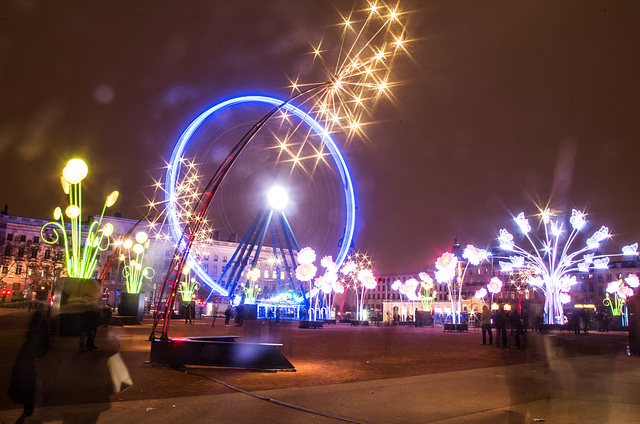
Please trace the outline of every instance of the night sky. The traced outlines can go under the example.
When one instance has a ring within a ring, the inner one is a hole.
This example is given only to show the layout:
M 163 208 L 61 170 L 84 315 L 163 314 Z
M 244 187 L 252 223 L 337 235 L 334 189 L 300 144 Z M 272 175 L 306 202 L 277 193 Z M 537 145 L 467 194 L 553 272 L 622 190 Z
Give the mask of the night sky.
M 373 110 L 373 122 L 366 128 L 368 139 L 347 141 L 338 133 L 335 137 L 353 174 L 359 215 L 354 247 L 373 256 L 376 272 L 412 270 L 429 265 L 459 237 L 461 243 L 488 247 L 503 226 L 516 233 L 510 217 L 521 211 L 535 214 L 537 205 L 563 209 L 579 208 L 589 212 L 589 235 L 602 224 L 610 226 L 614 248 L 640 240 L 638 175 L 640 117 L 640 3 L 631 1 L 424 1 L 401 4 L 412 12 L 408 22 L 409 58 L 395 62 L 393 100 L 379 103 Z M 175 141 L 194 116 L 218 102 L 242 94 L 260 94 L 287 98 L 289 77 L 310 75 L 309 46 L 333 31 L 340 15 L 358 4 L 351 1 L 15 1 L 0 2 L 0 204 L 8 203 L 10 215 L 44 218 L 66 202 L 58 181 L 63 165 L 74 156 L 84 157 L 91 171 L 83 186 L 85 214 L 100 212 L 103 197 L 116 187 L 122 194 L 114 210 L 134 219 L 142 215 L 153 177 L 159 177 Z M 300 233 L 323 232 L 324 228 L 302 228 Z M 309 206 L 322 214 L 322 201 Z M 304 208 L 299 204 L 296 213 L 303 216 Z

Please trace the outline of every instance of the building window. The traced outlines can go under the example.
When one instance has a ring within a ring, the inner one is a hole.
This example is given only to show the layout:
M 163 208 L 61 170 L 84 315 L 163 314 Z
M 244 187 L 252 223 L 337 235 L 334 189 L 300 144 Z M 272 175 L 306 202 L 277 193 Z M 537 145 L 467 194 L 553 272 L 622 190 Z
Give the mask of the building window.
M 24 248 L 19 248 L 18 251 L 17 257 L 21 258 L 24 257 Z
M 19 283 L 13 283 L 13 291 L 20 291 L 21 288 L 21 284 Z
M 26 235 L 21 235 L 20 237 L 20 241 L 23 242 L 27 241 L 26 240 Z
M 16 265 L 16 270 L 15 274 L 17 275 L 21 275 L 22 273 L 22 265 Z
M 13 234 L 11 233 L 7 234 L 6 237 L 7 241 L 12 241 L 13 239 Z
M 611 274 L 607 274 L 607 282 L 611 282 L 612 280 L 612 276 Z
M 49 249 L 45 250 L 44 255 L 44 259 L 50 259 L 51 255 L 51 251 L 52 250 Z
M 213 260 L 216 261 L 218 261 L 218 255 L 216 254 L 213 255 Z
M 598 282 L 602 282 L 603 281 L 602 276 L 601 274 L 597 274 L 597 280 Z
M 9 265 L 3 265 L 2 268 L 2 274 L 8 274 L 9 269 L 8 266 Z
M 218 271 L 218 267 L 217 265 L 213 265 L 212 268 L 212 275 L 217 275 Z
M 11 256 L 11 252 L 12 250 L 11 245 L 7 245 L 5 248 L 5 252 L 4 255 L 7 256 Z
M 36 259 L 38 255 L 38 248 L 32 248 L 31 251 L 31 259 Z
M 223 257 L 222 261 L 225 262 L 227 262 L 227 256 L 223 256 Z
M 594 286 L 593 282 L 589 282 L 589 290 L 590 292 L 594 292 Z
M 39 238 L 38 236 L 34 236 L 33 238 L 33 242 L 35 243 L 39 243 Z

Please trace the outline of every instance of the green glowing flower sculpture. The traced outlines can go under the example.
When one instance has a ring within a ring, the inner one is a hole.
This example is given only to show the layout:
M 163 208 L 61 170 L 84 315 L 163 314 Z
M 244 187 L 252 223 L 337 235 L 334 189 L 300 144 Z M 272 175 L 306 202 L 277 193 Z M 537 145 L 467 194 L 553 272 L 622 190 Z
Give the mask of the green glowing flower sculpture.
M 143 267 L 144 252 L 149 249 L 150 240 L 146 232 L 141 231 L 136 234 L 135 241 L 128 239 L 123 242 L 121 248 L 125 251 L 120 256 L 120 260 L 124 263 L 123 272 L 126 282 L 127 293 L 134 294 L 140 293 L 144 279 L 152 279 L 156 272 L 150 267 Z
M 113 191 L 106 199 L 99 221 L 92 222 L 86 234 L 86 238 L 83 243 L 82 236 L 81 181 L 86 177 L 88 170 L 86 163 L 80 159 L 76 158 L 69 161 L 63 171 L 60 181 L 64 192 L 69 195 L 69 204 L 63 215 L 61 207 L 57 207 L 54 211 L 55 222 L 50 222 L 44 225 L 41 230 L 41 238 L 49 244 L 58 244 L 62 238 L 64 246 L 66 271 L 69 277 L 76 278 L 91 278 L 98 261 L 97 255 L 99 251 L 105 251 L 109 245 L 109 238 L 113 232 L 113 226 L 109 223 L 100 229 L 102 218 L 107 207 L 112 207 L 118 199 L 119 191 Z M 69 229 L 65 223 L 64 214 L 70 219 Z
M 184 302 L 190 302 L 194 299 L 195 295 L 194 296 L 195 291 L 199 289 L 200 286 L 195 278 L 191 276 L 191 269 L 185 266 L 183 269 L 183 275 L 185 276 L 185 280 L 179 283 L 179 291 Z

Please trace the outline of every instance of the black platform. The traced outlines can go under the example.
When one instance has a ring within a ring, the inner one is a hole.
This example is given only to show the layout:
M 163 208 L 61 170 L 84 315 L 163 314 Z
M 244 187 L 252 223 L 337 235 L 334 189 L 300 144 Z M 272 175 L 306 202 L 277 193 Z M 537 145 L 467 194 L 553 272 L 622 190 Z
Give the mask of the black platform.
M 154 340 L 151 345 L 150 364 L 181 365 L 194 365 L 228 367 L 267 370 L 296 371 L 295 368 L 279 350 L 281 344 L 263 343 L 251 343 L 235 342 L 236 336 L 215 337 L 171 338 L 167 341 Z

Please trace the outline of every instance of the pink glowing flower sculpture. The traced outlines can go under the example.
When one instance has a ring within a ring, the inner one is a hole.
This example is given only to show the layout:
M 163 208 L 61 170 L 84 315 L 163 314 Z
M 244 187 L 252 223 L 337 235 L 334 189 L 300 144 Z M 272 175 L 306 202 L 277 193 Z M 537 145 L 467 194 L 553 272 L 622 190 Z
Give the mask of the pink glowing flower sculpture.
M 501 280 L 497 277 L 493 277 L 490 281 L 487 286 L 488 291 L 493 294 L 495 294 L 499 293 L 502 289 L 503 284 Z
M 296 269 L 296 278 L 300 281 L 309 281 L 313 279 L 316 275 L 317 269 L 313 264 L 309 263 L 301 263 Z
M 638 288 L 636 287 L 640 286 L 640 280 L 637 274 L 630 274 L 629 275 L 625 280 L 625 281 L 629 286 L 633 288 Z

